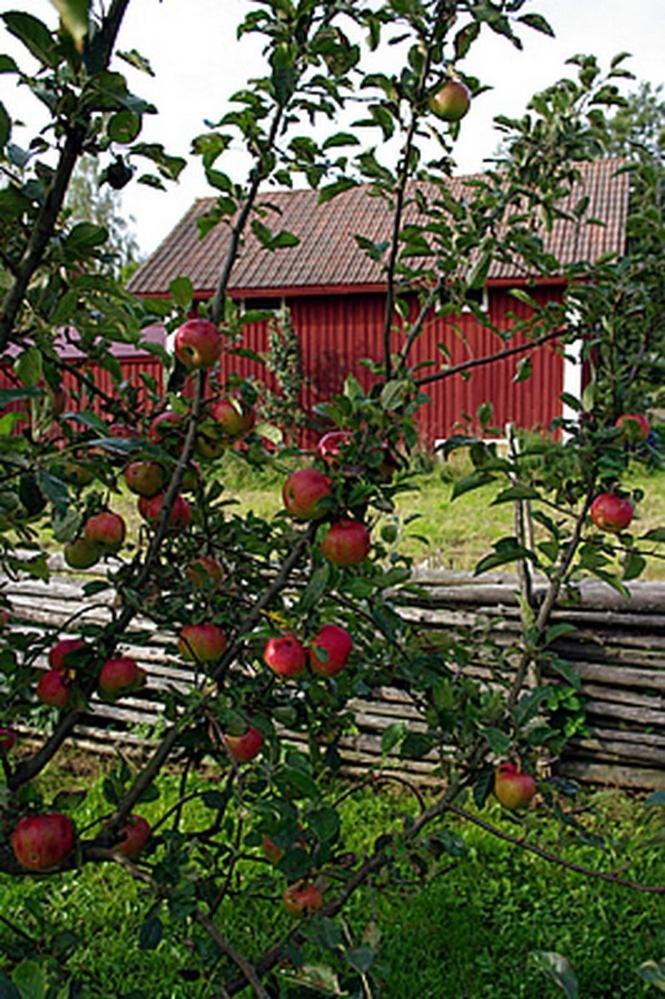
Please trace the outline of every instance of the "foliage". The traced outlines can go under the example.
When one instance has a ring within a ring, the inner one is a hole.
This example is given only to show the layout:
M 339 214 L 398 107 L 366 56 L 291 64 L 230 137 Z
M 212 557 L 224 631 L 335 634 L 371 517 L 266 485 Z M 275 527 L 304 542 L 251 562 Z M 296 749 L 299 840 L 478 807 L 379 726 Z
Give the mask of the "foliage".
M 539 757 L 555 754 L 583 721 L 572 668 L 556 662 L 567 684 L 542 682 L 540 667 L 552 657 L 551 613 L 559 593 L 594 575 L 623 593 L 663 534 L 595 523 L 592 504 L 599 491 L 623 496 L 629 465 L 658 463 L 660 437 L 616 425 L 622 410 L 642 414 L 655 399 L 662 337 L 661 212 L 639 198 L 631 219 L 627 256 L 562 263 L 545 251 L 540 233 L 564 219 L 579 227 L 593 224 L 585 197 L 565 208 L 585 160 L 608 148 L 607 111 L 623 104 L 615 81 L 626 76 L 618 56 L 605 76 L 592 56 L 574 58 L 575 74 L 534 97 L 523 119 L 500 118 L 507 154 L 459 200 L 450 191 L 454 144 L 461 125 L 431 114 L 430 99 L 447 76 L 460 75 L 475 96 L 484 85 L 465 72 L 465 59 L 481 32 L 492 31 L 519 49 L 525 29 L 551 33 L 548 23 L 520 0 L 470 5 L 439 0 L 376 4 L 273 0 L 252 6 L 237 32 L 262 37 L 267 71 L 231 97 L 231 108 L 192 143 L 217 198 L 198 228 L 229 227 L 229 251 L 209 302 L 194 302 L 192 280 L 178 276 L 163 300 L 136 301 L 109 268 L 109 231 L 65 211 L 66 192 L 83 153 L 95 156 L 114 190 L 131 181 L 140 162 L 151 164 L 135 181 L 159 188 L 178 177 L 185 161 L 140 138 L 144 116 L 156 110 L 131 90 L 111 59 L 127 0 L 101 5 L 62 0 L 58 28 L 18 10 L 3 15 L 4 24 L 41 65 L 36 76 L 4 56 L 2 66 L 48 108 L 53 126 L 20 149 L 13 141 L 10 112 L 0 115 L 5 186 L 0 193 L 5 288 L 0 318 L 0 346 L 11 387 L 2 389 L 0 557 L 9 584 L 26 574 L 49 579 L 42 535 L 48 530 L 75 568 L 101 562 L 104 577 L 85 584 L 86 607 L 43 631 L 2 621 L 3 725 L 41 733 L 40 746 L 2 750 L 0 871 L 24 881 L 35 867 L 65 887 L 91 886 L 102 893 L 121 876 L 145 902 L 138 946 L 149 953 L 169 939 L 188 974 L 190 951 L 213 985 L 231 996 L 247 988 L 265 999 L 285 961 L 296 976 L 309 945 L 326 950 L 346 991 L 368 994 L 377 935 L 349 929 L 340 914 L 368 884 L 382 894 L 391 878 L 425 881 L 442 873 L 437 861 L 463 850 L 449 829 L 452 816 L 557 865 L 566 862 L 542 845 L 544 814 L 598 849 L 612 850 L 569 806 L 570 786 L 544 777 L 515 837 L 486 820 L 497 763 L 514 760 L 535 773 Z M 466 304 L 502 345 L 520 335 L 532 347 L 556 339 L 564 351 L 580 340 L 595 377 L 581 399 L 565 399 L 579 418 L 559 420 L 542 439 L 520 444 L 512 434 L 508 453 L 471 436 L 447 440 L 443 456 L 463 448 L 474 468 L 454 485 L 453 498 L 493 484 L 496 504 L 512 504 L 516 524 L 476 566 L 477 574 L 497 566 L 518 567 L 522 632 L 508 648 L 465 631 L 433 646 L 398 610 L 412 589 L 411 560 L 400 547 L 395 504 L 417 485 L 409 457 L 418 444 L 417 413 L 427 403 L 426 386 L 454 373 L 434 357 L 426 375 L 410 366 L 411 349 L 433 312 L 456 314 Z M 216 462 L 230 449 L 251 469 L 262 469 L 274 447 L 286 473 L 299 448 L 281 449 L 273 426 L 254 420 L 261 386 L 235 372 L 224 380 L 216 361 L 245 354 L 243 316 L 228 294 L 230 276 L 248 228 L 269 254 L 298 243 L 276 218 L 269 188 L 304 179 L 323 203 L 361 183 L 390 207 L 393 228 L 386 242 L 357 244 L 382 267 L 387 287 L 383 354 L 366 389 L 350 374 L 341 393 L 317 405 L 315 415 L 337 431 L 338 451 L 311 457 L 305 480 L 320 493 L 269 518 L 234 508 Z M 341 808 L 339 739 L 357 729 L 356 702 L 388 684 L 412 700 L 418 723 L 387 728 L 381 749 L 430 760 L 441 789 L 430 802 L 415 792 L 411 811 L 382 819 L 381 835 L 361 853 Z M 98 789 L 92 814 L 78 813 L 81 797 L 36 781 L 74 732 L 83 708 L 107 714 L 107 699 L 147 695 L 159 699 L 163 713 L 148 760 L 135 770 L 121 755 Z M 539 306 L 526 287 L 513 292 L 528 308 L 507 333 L 475 301 L 494 260 L 567 283 L 567 299 Z M 175 336 L 175 359 L 159 346 L 143 345 L 163 361 L 168 391 L 146 374 L 138 386 L 124 383 L 114 346 L 141 342 L 141 331 L 157 319 Z M 19 821 L 52 810 L 74 821 L 77 847 L 44 863 L 19 842 Z M 150 645 L 157 630 L 182 668 L 182 683 L 165 685 L 151 675 L 146 693 L 127 655 Z M 141 526 L 126 539 L 112 511 L 125 473 L 135 464 L 160 483 L 139 485 Z M 35 693 L 36 670 L 61 636 L 74 634 L 85 643 L 54 671 L 65 701 L 56 707 Z M 279 896 L 306 883 L 322 910 L 288 926 Z M 81 352 L 110 375 L 111 392 L 62 357 L 61 342 L 72 333 Z M 664 890 L 603 868 L 603 854 L 581 872 L 655 896 Z M 352 635 L 353 653 L 341 666 L 318 633 L 330 623 Z M 246 149 L 253 163 L 245 184 L 224 172 L 224 154 L 230 147 Z M 400 72 L 376 72 L 375 50 L 399 44 L 406 55 Z M 335 124 L 341 108 L 357 95 L 364 115 L 349 134 Z M 158 779 L 168 763 L 177 770 L 178 800 L 168 807 Z M 110 659 L 132 680 L 104 692 L 98 680 Z M 147 812 L 153 828 L 147 844 L 131 844 L 134 817 Z M 39 964 L 18 965 L 21 988 L 41 991 Z M 567 965 L 542 941 L 540 962 L 561 978 Z M 245 908 L 250 915 L 239 941 L 224 914 Z M 233 748 L 248 731 L 261 752 L 245 759 Z M 394 167 L 377 148 L 394 137 L 402 149 Z M 277 641 L 296 659 L 274 662 L 265 650 Z M 152 72 L 140 53 L 119 54 L 136 69 Z M 200 788 L 201 767 L 213 768 L 215 787 Z M 648 186 L 656 175 L 640 163 L 633 176 Z M 72 939 L 49 938 L 49 947 L 69 953 Z M 75 385 L 70 399 L 61 392 L 65 372 Z M 262 856 L 263 836 L 272 839 L 272 862 Z M 534 572 L 545 581 L 542 597 L 534 594 Z M 254 900 L 268 894 L 271 919 Z M 258 942 L 252 917 L 268 924 Z M 45 926 L 44 898 L 32 917 Z M 530 537 L 529 508 L 542 533 Z M 483 674 L 466 670 L 482 654 Z M 214 560 L 201 579 L 200 557 Z

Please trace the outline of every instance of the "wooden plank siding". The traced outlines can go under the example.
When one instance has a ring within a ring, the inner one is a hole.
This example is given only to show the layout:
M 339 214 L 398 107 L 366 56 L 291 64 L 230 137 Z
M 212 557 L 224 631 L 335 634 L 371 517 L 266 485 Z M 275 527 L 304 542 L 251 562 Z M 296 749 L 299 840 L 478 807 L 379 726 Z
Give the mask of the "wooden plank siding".
M 556 606 L 552 620 L 575 624 L 577 631 L 557 641 L 555 649 L 579 673 L 586 710 L 587 731 L 571 743 L 555 766 L 556 772 L 584 781 L 639 788 L 665 789 L 665 583 L 634 583 L 629 602 L 603 586 L 592 583 L 581 588 L 578 602 Z M 111 706 L 95 697 L 76 729 L 76 745 L 106 754 L 121 746 L 123 750 L 143 752 L 150 746 L 161 724 L 162 696 L 171 685 L 182 689 L 194 680 L 192 669 L 176 658 L 174 638 L 166 638 L 147 622 L 139 620 L 135 626 L 151 631 L 150 643 L 134 643 L 130 632 L 121 650 L 137 658 L 150 676 L 147 688 Z M 426 639 L 441 633 L 481 625 L 498 647 L 511 647 L 519 635 L 519 617 L 514 578 L 497 575 L 480 582 L 466 575 L 428 572 L 418 579 L 428 596 L 410 599 L 401 609 Z M 381 735 L 392 722 L 403 721 L 414 731 L 425 729 L 425 722 L 406 693 L 393 687 L 376 690 L 371 699 L 353 700 L 350 705 L 355 715 L 355 731 L 344 736 L 339 746 L 347 773 L 365 772 L 369 767 L 406 772 L 423 781 L 438 779 L 432 774 L 436 759 L 407 760 L 393 754 L 381 756 Z M 82 583 L 95 575 L 65 575 L 60 560 L 50 585 L 27 579 L 6 587 L 14 608 L 15 627 L 34 629 L 59 629 L 70 616 L 85 609 L 86 618 L 99 622 L 108 618 L 111 593 L 96 595 L 91 605 L 83 599 Z M 491 673 L 480 656 L 465 667 L 466 674 L 491 684 Z M 284 733 L 295 744 L 305 744 L 304 733 Z M 546 678 L 557 681 L 558 674 L 546 670 Z M 46 667 L 43 658 L 36 666 Z

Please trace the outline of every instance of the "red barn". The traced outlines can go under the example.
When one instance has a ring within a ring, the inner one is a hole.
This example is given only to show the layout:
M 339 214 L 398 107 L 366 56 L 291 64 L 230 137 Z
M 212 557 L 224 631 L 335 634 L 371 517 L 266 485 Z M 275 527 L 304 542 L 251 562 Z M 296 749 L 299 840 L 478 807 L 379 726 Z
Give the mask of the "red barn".
M 360 250 L 353 236 L 358 234 L 376 243 L 389 238 L 391 219 L 385 202 L 360 185 L 319 206 L 315 190 L 273 192 L 264 197 L 277 213 L 278 228 L 296 234 L 300 244 L 270 252 L 262 248 L 252 232 L 247 234 L 229 284 L 230 296 L 252 308 L 274 308 L 286 304 L 300 341 L 307 380 L 304 402 L 307 407 L 339 390 L 346 373 L 353 372 L 366 385 L 371 377 L 359 361 L 365 358 L 381 360 L 386 288 L 379 265 Z M 548 425 L 561 411 L 560 392 L 579 390 L 581 371 L 552 341 L 531 351 L 532 377 L 522 382 L 513 381 L 519 356 L 474 368 L 466 377 L 454 376 L 428 388 L 431 402 L 421 410 L 420 428 L 427 443 L 450 434 L 466 416 L 473 418 L 481 402 L 493 403 L 495 426 L 511 421 L 526 428 Z M 581 165 L 581 176 L 568 198 L 571 208 L 584 196 L 589 198 L 588 215 L 601 223 L 579 226 L 564 220 L 557 221 L 550 232 L 542 232 L 545 249 L 565 264 L 623 251 L 628 203 L 628 175 L 616 173 L 620 160 L 603 160 Z M 214 206 L 215 198 L 198 199 L 175 228 L 133 276 L 129 290 L 140 296 L 166 296 L 170 282 L 183 275 L 191 279 L 198 302 L 212 296 L 229 246 L 230 228 L 220 222 L 202 240 L 195 221 Z M 497 352 L 503 344 L 470 313 L 454 317 L 430 317 L 411 355 L 412 364 L 442 357 L 438 344 L 445 343 L 449 366 Z M 483 294 L 489 317 L 502 330 L 510 331 L 514 316 L 527 316 L 530 308 L 510 294 L 511 289 L 528 285 L 530 295 L 539 302 L 563 296 L 563 277 L 540 278 L 512 271 L 505 263 L 492 264 Z M 243 344 L 255 352 L 266 352 L 266 323 L 248 323 Z M 233 358 L 233 368 L 242 376 L 263 375 L 261 364 L 245 358 Z M 451 179 L 453 193 L 463 194 L 466 177 Z

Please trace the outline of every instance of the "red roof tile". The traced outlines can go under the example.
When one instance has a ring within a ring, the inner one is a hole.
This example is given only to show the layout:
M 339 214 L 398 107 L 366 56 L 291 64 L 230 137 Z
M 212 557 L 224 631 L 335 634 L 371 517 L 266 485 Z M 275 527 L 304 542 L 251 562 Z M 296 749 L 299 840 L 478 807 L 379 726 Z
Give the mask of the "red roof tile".
M 317 191 L 305 190 L 270 192 L 261 195 L 261 205 L 271 206 L 263 221 L 275 232 L 285 229 L 299 237 L 300 245 L 271 252 L 262 248 L 254 235 L 249 231 L 231 277 L 230 288 L 260 294 L 322 288 L 377 285 L 383 284 L 381 265 L 371 260 L 357 245 L 353 235 L 359 234 L 376 243 L 389 239 L 391 230 L 390 208 L 382 198 L 370 196 L 367 185 L 348 190 L 326 204 L 317 205 Z M 615 159 L 581 164 L 581 176 L 562 208 L 572 208 L 584 194 L 589 197 L 588 217 L 602 220 L 603 225 L 582 224 L 581 228 L 566 220 L 557 220 L 549 232 L 541 232 L 545 250 L 566 264 L 579 260 L 593 260 L 608 252 L 623 253 L 628 202 L 628 175 L 615 173 L 622 162 Z M 128 288 L 138 295 L 165 294 L 172 279 L 188 275 L 197 293 L 213 292 L 229 241 L 229 224 L 219 223 L 200 240 L 195 220 L 214 206 L 215 198 L 198 198 L 174 229 L 135 273 Z M 512 264 L 494 261 L 488 278 L 493 280 L 523 277 Z M 449 181 L 454 195 L 461 197 L 472 177 L 458 177 Z

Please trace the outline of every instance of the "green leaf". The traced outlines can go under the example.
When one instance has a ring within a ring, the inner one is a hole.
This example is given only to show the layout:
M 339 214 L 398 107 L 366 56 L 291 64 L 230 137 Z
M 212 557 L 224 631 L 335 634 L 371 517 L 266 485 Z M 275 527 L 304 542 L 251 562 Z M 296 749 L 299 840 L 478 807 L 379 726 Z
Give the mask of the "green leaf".
M 0 54 L 0 73 L 19 72 L 19 68 L 14 60 L 9 56 L 5 54 Z
M 56 47 L 56 40 L 43 22 L 30 14 L 19 12 L 9 12 L 1 16 L 9 32 L 20 40 L 38 61 L 47 66 L 53 68 L 57 65 L 59 60 Z
M 511 741 L 510 737 L 500 730 L 490 726 L 482 730 L 491 752 L 500 756 L 504 756 L 509 750 L 511 746 Z
M 329 807 L 318 810 L 308 816 L 308 823 L 319 840 L 324 843 L 333 842 L 339 834 L 340 826 L 340 822 L 339 817 L 333 808 Z
M 193 297 L 193 285 L 191 279 L 185 276 L 181 276 L 174 279 L 169 285 L 169 292 L 175 304 L 182 310 L 186 310 L 190 307 Z
M 147 59 L 136 50 L 133 49 L 128 51 L 115 53 L 117 56 L 135 68 L 153 77 L 156 76 Z
M 41 351 L 35 345 L 27 348 L 19 355 L 14 364 L 14 369 L 19 379 L 26 387 L 34 388 L 43 376 L 42 357 Z
M 381 743 L 381 751 L 383 755 L 389 754 L 403 739 L 406 733 L 406 726 L 404 722 L 394 722 L 389 725 L 382 734 Z
M 473 787 L 473 796 L 475 804 L 479 808 L 483 808 L 493 788 L 494 780 L 494 771 L 492 767 L 486 766 L 481 772 Z
M 77 256 L 84 255 L 90 252 L 94 248 L 103 244 L 108 240 L 108 231 L 105 227 L 96 225 L 88 222 L 80 222 L 75 225 L 70 232 L 64 244 L 66 250 L 70 253 Z
M 47 989 L 46 975 L 43 966 L 34 961 L 25 960 L 16 967 L 12 975 L 12 980 L 20 992 L 21 999 L 44 999 Z
M 157 947 L 161 940 L 163 935 L 163 926 L 159 917 L 155 915 L 150 915 L 142 925 L 139 936 L 139 946 L 141 950 L 153 950 Z
M 369 969 L 374 959 L 374 952 L 368 945 L 363 945 L 359 947 L 347 950 L 345 955 L 348 962 L 353 968 L 361 974 L 365 974 Z
M 654 961 L 647 961 L 641 964 L 637 970 L 637 972 L 642 979 L 654 986 L 661 992 L 665 992 L 665 959 L 658 962 Z
M 130 111 L 124 110 L 112 115 L 108 123 L 107 129 L 109 138 L 113 141 L 122 144 L 127 144 L 134 141 L 140 133 L 142 125 L 142 121 L 140 116 Z
M 325 186 L 320 189 L 318 193 L 318 204 L 322 205 L 348 190 L 357 186 L 358 182 L 350 178 L 343 178 L 333 183 Z
M 486 472 L 476 471 L 454 483 L 450 500 L 454 500 L 465 493 L 477 489 L 494 481 L 494 476 Z
M 665 527 L 659 527 L 651 530 L 640 536 L 640 540 L 652 541 L 660 543 L 665 543 Z
M 644 804 L 652 806 L 655 805 L 665 805 L 665 789 L 653 792 L 645 799 Z
M 517 20 L 540 32 L 548 35 L 555 38 L 555 34 L 552 28 L 546 19 L 541 15 L 537 13 L 530 13 L 520 16 Z
M 548 628 L 544 637 L 544 645 L 549 645 L 561 637 L 575 633 L 578 629 L 574 625 L 567 623 L 559 623 Z
M 331 136 L 323 142 L 322 147 L 323 150 L 335 147 L 353 145 L 359 145 L 360 141 L 354 134 L 346 132 L 338 132 Z
M 538 968 L 542 972 L 555 982 L 564 993 L 567 999 L 578 999 L 579 989 L 577 980 L 569 961 L 561 955 L 555 952 L 534 951 L 529 955 Z
M 494 545 L 494 552 L 486 556 L 478 562 L 474 568 L 474 576 L 479 575 L 501 565 L 523 559 L 528 559 L 533 562 L 535 558 L 532 552 L 520 545 L 513 539 L 503 539 Z
M 481 28 L 481 24 L 477 21 L 473 21 L 461 29 L 456 35 L 454 40 L 455 56 L 457 60 L 462 59 L 468 52 L 472 44 L 479 35 Z
M 9 139 L 11 131 L 12 122 L 4 106 L 0 101 L 0 147 L 4 147 Z
M 89 7 L 89 0 L 51 0 L 60 14 L 61 26 L 72 37 L 75 47 L 80 53 L 83 49 L 84 41 L 88 31 Z
M 501 491 L 492 501 L 492 505 L 498 505 L 505 502 L 520 500 L 534 500 L 539 499 L 539 492 L 532 487 L 519 482 Z
M 516 372 L 512 379 L 513 383 L 519 383 L 528 380 L 531 376 L 533 372 L 533 368 L 531 360 L 529 357 L 525 357 L 518 362 L 516 368 Z

